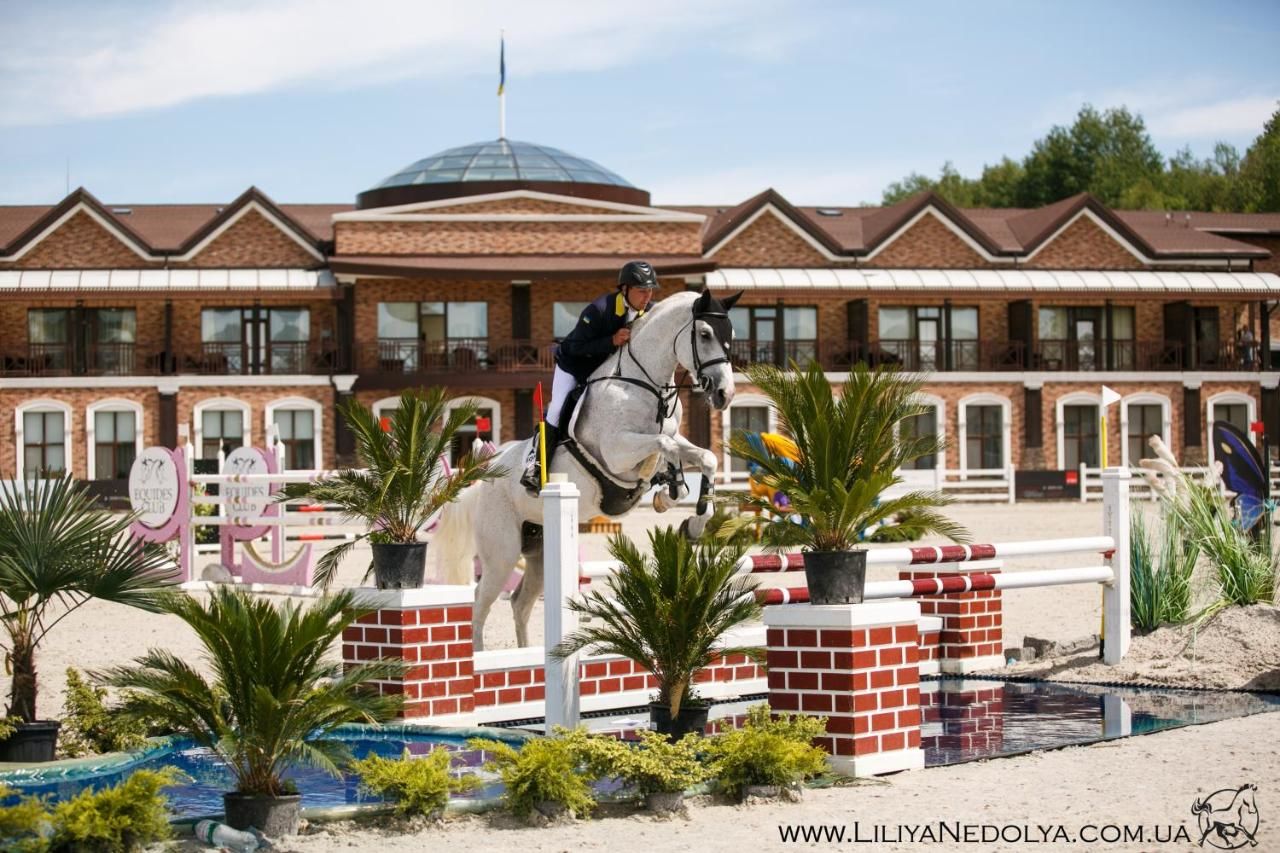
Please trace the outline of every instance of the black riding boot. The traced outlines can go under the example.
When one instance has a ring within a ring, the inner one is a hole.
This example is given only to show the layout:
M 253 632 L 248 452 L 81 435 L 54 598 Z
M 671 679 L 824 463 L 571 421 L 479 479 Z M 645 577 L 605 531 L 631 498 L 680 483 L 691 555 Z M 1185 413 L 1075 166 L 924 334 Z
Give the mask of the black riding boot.
M 541 492 L 541 478 L 540 457 L 537 437 L 535 437 L 533 448 L 533 457 L 527 465 L 521 480 L 522 484 L 531 495 L 536 496 Z M 560 434 L 559 429 L 547 422 L 545 426 L 546 444 L 546 463 L 549 471 L 555 450 L 558 446 Z

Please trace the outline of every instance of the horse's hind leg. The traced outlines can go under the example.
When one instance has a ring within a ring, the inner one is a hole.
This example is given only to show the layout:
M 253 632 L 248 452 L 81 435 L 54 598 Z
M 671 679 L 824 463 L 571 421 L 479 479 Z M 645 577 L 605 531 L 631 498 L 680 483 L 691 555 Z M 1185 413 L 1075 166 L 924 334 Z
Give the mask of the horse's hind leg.
M 476 592 L 473 607 L 473 646 L 478 652 L 484 648 L 484 626 L 492 605 L 499 597 L 520 555 L 520 545 L 518 532 L 504 527 L 496 527 L 488 531 L 477 533 L 477 553 L 481 566 L 481 576 Z
M 533 607 L 543 589 L 543 555 L 540 549 L 524 553 L 525 569 L 521 582 L 511 599 L 518 647 L 528 647 L 528 624 Z

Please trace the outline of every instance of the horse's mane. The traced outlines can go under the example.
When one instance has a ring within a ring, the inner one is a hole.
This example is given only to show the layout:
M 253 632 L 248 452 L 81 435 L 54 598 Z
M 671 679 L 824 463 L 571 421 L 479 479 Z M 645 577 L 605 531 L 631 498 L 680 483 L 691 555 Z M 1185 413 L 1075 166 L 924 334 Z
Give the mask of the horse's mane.
M 686 310 L 690 310 L 693 302 L 699 297 L 699 293 L 692 291 L 682 291 L 660 300 L 640 318 L 635 321 L 632 327 L 634 333 L 638 334 L 644 330 L 652 319 L 678 307 L 682 307 Z

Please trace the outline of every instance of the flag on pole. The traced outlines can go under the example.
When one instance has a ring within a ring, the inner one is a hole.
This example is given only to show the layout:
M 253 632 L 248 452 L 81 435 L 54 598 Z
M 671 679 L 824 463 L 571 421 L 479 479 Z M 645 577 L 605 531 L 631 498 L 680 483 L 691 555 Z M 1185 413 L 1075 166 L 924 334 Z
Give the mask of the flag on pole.
M 503 95 L 505 83 L 505 38 L 503 35 L 500 39 L 500 80 L 497 92 L 499 96 Z
M 1106 413 L 1109 407 L 1121 400 L 1121 395 L 1108 387 L 1104 385 L 1101 389 L 1100 426 L 1101 467 L 1104 469 L 1108 467 L 1108 455 L 1107 448 L 1108 440 L 1107 417 Z
M 1101 387 L 1101 406 L 1104 411 L 1112 405 L 1121 400 L 1121 395 L 1105 385 Z

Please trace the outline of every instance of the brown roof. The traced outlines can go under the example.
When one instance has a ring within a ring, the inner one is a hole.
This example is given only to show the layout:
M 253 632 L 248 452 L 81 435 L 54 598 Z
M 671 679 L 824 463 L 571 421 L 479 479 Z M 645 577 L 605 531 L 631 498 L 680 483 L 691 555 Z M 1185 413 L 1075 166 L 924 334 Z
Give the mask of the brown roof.
M 590 278 L 616 274 L 618 269 L 634 257 L 617 255 L 439 255 L 427 256 L 335 255 L 329 259 L 330 269 L 335 273 L 379 275 L 401 275 L 407 277 L 448 277 L 481 278 L 497 275 L 505 278 L 526 275 L 539 278 Z M 716 267 L 716 263 L 699 256 L 646 256 L 659 275 L 683 275 L 710 271 Z

